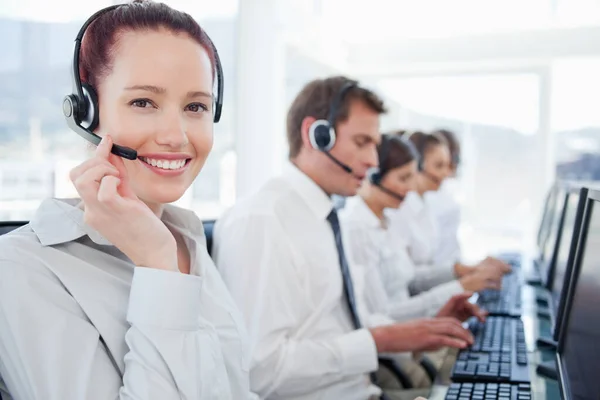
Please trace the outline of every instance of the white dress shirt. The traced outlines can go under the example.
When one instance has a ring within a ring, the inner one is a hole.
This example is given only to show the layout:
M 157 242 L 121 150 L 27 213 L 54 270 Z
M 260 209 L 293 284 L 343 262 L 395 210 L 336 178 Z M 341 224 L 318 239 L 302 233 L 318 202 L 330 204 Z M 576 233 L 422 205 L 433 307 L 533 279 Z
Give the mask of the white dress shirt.
M 29 224 L 0 238 L 0 372 L 13 398 L 19 400 L 45 399 L 49 400 L 168 399 L 244 399 L 257 398 L 249 391 L 249 365 L 247 334 L 241 316 L 207 253 L 202 225 L 194 213 L 166 205 L 161 219 L 170 229 L 181 233 L 190 251 L 191 262 L 189 275 L 181 273 L 134 266 L 126 256 L 83 221 L 83 211 L 76 206 L 78 201 L 45 200 Z
M 367 400 L 371 395 L 380 395 L 380 389 L 370 383 L 368 373 L 376 370 L 378 366 L 376 346 L 368 329 L 354 330 L 345 300 L 340 267 L 333 231 L 326 218 L 332 209 L 332 201 L 316 183 L 294 166 L 288 164 L 284 175 L 271 180 L 251 197 L 241 200 L 218 221 L 215 227 L 213 253 L 217 267 L 243 314 L 251 337 L 252 356 L 251 371 L 251 389 L 263 398 L 293 400 L 346 399 Z M 358 302 L 360 288 L 355 285 Z
M 453 261 L 457 262 L 461 260 L 461 250 L 458 238 L 458 230 L 460 225 L 461 215 L 461 210 L 460 205 L 456 200 L 450 188 L 451 183 L 446 179 L 439 190 L 434 192 L 428 192 L 424 199 L 432 213 L 436 222 L 438 232 L 436 249 L 434 255 L 434 264 L 441 264 L 448 261 Z
M 438 242 L 439 234 L 436 221 L 433 214 L 421 196 L 415 192 L 409 192 L 401 206 L 397 209 L 386 209 L 385 214 L 388 219 L 391 233 L 399 243 L 404 243 L 407 247 L 409 255 L 420 274 L 420 278 L 412 287 L 417 293 L 454 279 L 454 260 L 436 260 L 435 254 Z
M 397 321 L 405 321 L 410 319 L 434 316 L 445 303 L 454 295 L 465 291 L 456 279 L 440 285 L 411 297 L 409 287 L 417 283 L 421 278 L 420 274 L 424 269 L 415 267 L 407 252 L 406 247 L 402 242 L 394 238 L 390 232 L 359 195 L 347 200 L 345 207 L 340 213 L 344 236 L 349 244 L 348 250 L 353 260 L 352 265 L 361 267 L 365 283 L 365 297 L 370 312 L 384 314 Z

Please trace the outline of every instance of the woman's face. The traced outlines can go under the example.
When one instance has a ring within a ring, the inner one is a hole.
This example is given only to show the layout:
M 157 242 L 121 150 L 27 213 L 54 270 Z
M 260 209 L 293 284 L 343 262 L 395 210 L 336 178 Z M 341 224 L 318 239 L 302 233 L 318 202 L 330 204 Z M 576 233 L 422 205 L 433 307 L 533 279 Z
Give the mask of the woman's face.
M 100 122 L 97 133 L 103 136 L 109 133 L 115 143 L 132 148 L 138 152 L 138 160 L 124 160 L 132 188 L 139 198 L 148 204 L 163 204 L 178 200 L 190 186 L 203 166 L 213 144 L 213 132 L 212 69 L 209 56 L 202 46 L 185 34 L 175 34 L 165 29 L 154 31 L 132 31 L 121 33 L 115 46 L 112 69 L 108 75 L 100 80 L 97 88 L 99 100 Z
M 450 175 L 450 165 L 451 161 L 449 149 L 443 145 L 436 145 L 427 150 L 424 156 L 423 161 L 422 181 L 426 183 L 428 190 L 437 190 L 440 188 L 442 181 Z
M 417 170 L 417 161 L 412 161 L 402 166 L 391 169 L 384 176 L 381 181 L 381 185 L 385 188 L 404 197 L 411 191 L 415 190 L 416 181 L 415 181 Z M 402 203 L 402 201 L 379 190 L 379 195 L 382 202 L 386 208 L 398 208 Z

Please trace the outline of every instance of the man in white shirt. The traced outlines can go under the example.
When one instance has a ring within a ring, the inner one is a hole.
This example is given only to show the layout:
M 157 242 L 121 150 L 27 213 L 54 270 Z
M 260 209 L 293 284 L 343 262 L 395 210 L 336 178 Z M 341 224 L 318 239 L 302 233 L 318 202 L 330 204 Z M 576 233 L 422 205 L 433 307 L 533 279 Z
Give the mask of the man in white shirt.
M 311 81 L 296 97 L 288 113 L 287 128 L 291 162 L 283 176 L 271 180 L 255 194 L 239 202 L 218 221 L 215 228 L 213 256 L 225 282 L 243 314 L 251 337 L 251 388 L 264 399 L 310 400 L 319 399 L 377 399 L 381 392 L 368 375 L 378 369 L 378 353 L 396 353 L 436 349 L 443 346 L 466 347 L 473 337 L 456 320 L 448 318 L 418 320 L 368 329 L 382 323 L 365 312 L 359 287 L 353 286 L 342 243 L 339 223 L 330 195 L 350 196 L 356 194 L 368 169 L 378 164 L 376 146 L 380 139 L 379 115 L 385 111 L 382 101 L 373 93 L 342 77 Z M 397 391 L 385 394 L 388 399 L 414 398 L 413 394 Z

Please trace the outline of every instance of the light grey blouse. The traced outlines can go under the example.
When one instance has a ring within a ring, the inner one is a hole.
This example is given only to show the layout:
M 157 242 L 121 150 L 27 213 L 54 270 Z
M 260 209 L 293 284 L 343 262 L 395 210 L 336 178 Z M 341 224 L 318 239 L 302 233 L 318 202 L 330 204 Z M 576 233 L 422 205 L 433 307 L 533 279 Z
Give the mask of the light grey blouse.
M 0 374 L 14 399 L 80 400 L 107 399 L 256 399 L 249 389 L 249 359 L 246 331 L 241 317 L 207 252 L 202 224 L 195 213 L 167 205 L 161 218 L 166 225 L 182 234 L 190 251 L 191 269 L 190 275 L 134 266 L 126 256 L 83 221 L 83 211 L 76 206 L 79 200 L 45 200 L 29 224 L 0 238 Z

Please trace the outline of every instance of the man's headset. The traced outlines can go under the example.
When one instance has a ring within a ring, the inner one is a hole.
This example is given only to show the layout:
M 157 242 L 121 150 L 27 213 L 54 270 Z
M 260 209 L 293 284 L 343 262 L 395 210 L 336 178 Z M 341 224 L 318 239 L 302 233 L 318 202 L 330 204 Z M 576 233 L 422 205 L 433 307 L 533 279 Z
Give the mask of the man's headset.
M 382 183 L 383 178 L 388 171 L 384 169 L 391 145 L 394 140 L 406 147 L 412 148 L 411 152 L 418 156 L 417 152 L 412 144 L 401 137 L 396 135 L 383 134 L 381 139 L 381 143 L 379 147 L 378 155 L 379 159 L 379 167 L 371 168 L 368 172 L 368 178 L 371 184 L 379 188 L 383 192 L 400 201 L 405 200 L 405 195 L 400 194 L 385 187 Z M 416 157 L 418 162 L 420 162 L 420 157 Z
M 72 82 L 72 93 L 64 97 L 63 104 L 63 112 L 69 127 L 83 138 L 96 145 L 101 142 L 101 138 L 93 132 L 99 124 L 99 112 L 97 94 L 93 87 L 87 84 L 82 84 L 79 72 L 79 62 L 81 43 L 85 32 L 89 25 L 99 17 L 124 5 L 113 5 L 100 10 L 94 14 L 84 23 L 76 37 L 71 74 Z M 212 40 L 206 35 L 214 52 L 217 78 L 217 96 L 215 100 L 213 122 L 218 123 L 221 116 L 223 101 L 223 70 L 217 50 Z M 137 159 L 137 152 L 130 148 L 114 144 L 111 151 L 115 155 L 132 160 Z
M 358 83 L 355 81 L 349 81 L 343 85 L 334 98 L 330 106 L 327 120 L 321 119 L 314 121 L 309 128 L 309 139 L 312 147 L 323 152 L 329 158 L 346 172 L 352 174 L 353 172 L 351 168 L 330 154 L 330 151 L 334 146 L 336 142 L 335 121 L 336 116 L 346 94 L 353 88 L 358 87 Z

